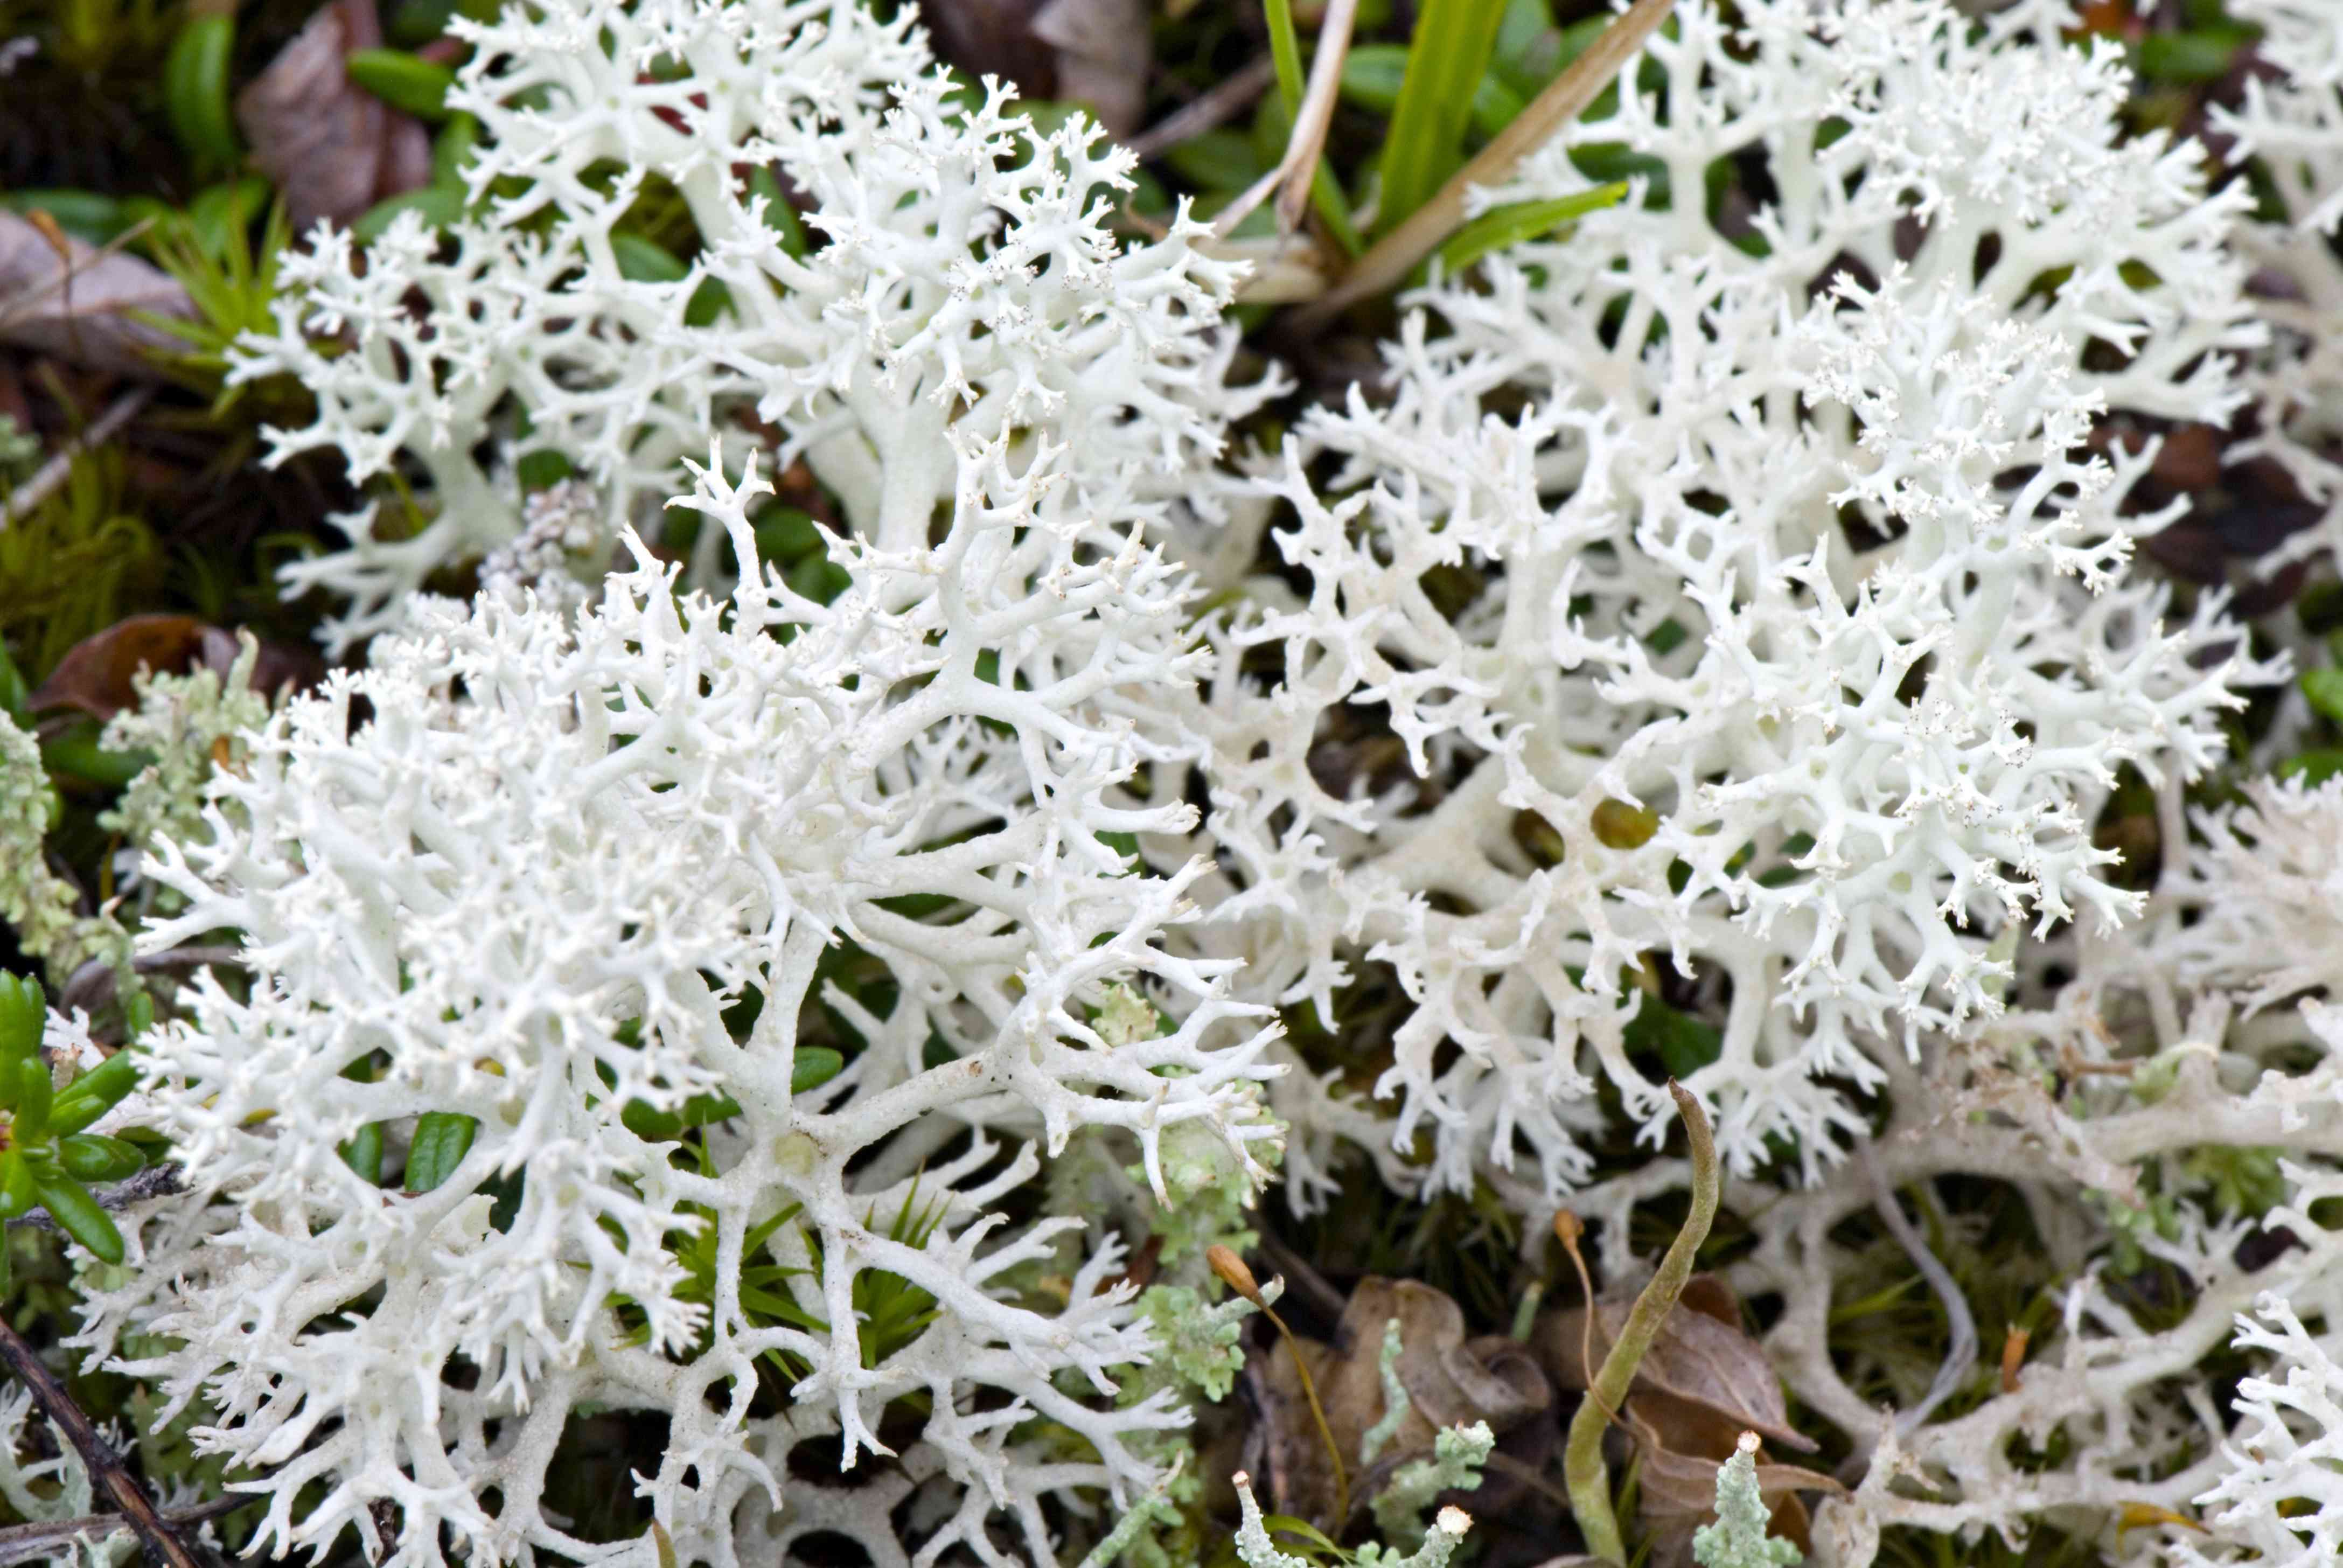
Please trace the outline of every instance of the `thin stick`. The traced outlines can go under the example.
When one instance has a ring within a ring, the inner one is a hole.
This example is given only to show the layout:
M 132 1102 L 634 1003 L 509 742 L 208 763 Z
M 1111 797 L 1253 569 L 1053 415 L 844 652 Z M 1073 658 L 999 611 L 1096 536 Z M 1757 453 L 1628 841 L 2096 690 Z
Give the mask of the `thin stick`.
M 0 1360 L 27 1388 L 43 1413 L 79 1452 L 96 1490 L 115 1503 L 126 1523 L 140 1536 L 151 1562 L 171 1568 L 206 1568 L 173 1524 L 159 1513 L 141 1483 L 110 1449 L 95 1426 L 35 1352 L 5 1319 L 0 1317 Z
M 45 1521 L 0 1528 L 0 1566 L 56 1555 L 58 1546 L 84 1534 L 99 1543 L 118 1531 L 132 1528 L 130 1522 L 120 1513 L 104 1513 L 55 1521 Z M 216 1518 L 255 1501 L 251 1495 L 228 1495 L 196 1505 L 166 1512 L 161 1516 L 171 1524 L 191 1526 Z
M 1296 311 L 1293 327 L 1300 331 L 1312 330 L 1352 304 L 1395 286 L 1463 224 L 1469 188 L 1503 183 L 1523 159 L 1584 110 L 1641 47 L 1671 11 L 1674 0 L 1640 0 L 1617 18 L 1517 116 L 1426 203 L 1358 258 L 1331 291 Z
M 1692 1211 L 1664 1255 L 1655 1275 L 1635 1300 L 1619 1337 L 1610 1348 L 1571 1424 L 1565 1456 L 1565 1476 L 1573 1509 L 1590 1554 L 1617 1564 L 1627 1560 L 1612 1503 L 1602 1446 L 1607 1411 L 1621 1408 L 1643 1356 L 1680 1296 L 1716 1214 L 1720 1191 L 1718 1166 L 1710 1126 L 1696 1099 L 1672 1079 L 1667 1085 L 1688 1132 L 1693 1169 Z
M 183 1167 L 176 1161 L 167 1161 L 146 1168 L 122 1181 L 97 1191 L 92 1196 L 100 1208 L 111 1211 L 125 1210 L 134 1204 L 185 1191 Z M 7 1229 L 24 1228 L 55 1233 L 63 1233 L 46 1211 L 36 1207 L 23 1215 L 5 1221 Z
M 1274 60 L 1265 54 L 1124 144 L 1144 162 L 1182 142 L 1218 126 L 1244 109 L 1265 92 L 1274 77 Z
M 1947 1316 L 1950 1342 L 1928 1392 L 1918 1404 L 1896 1417 L 1896 1425 L 1899 1435 L 1909 1433 L 1924 1422 L 1935 1408 L 1957 1391 L 1979 1355 L 1979 1341 L 1973 1315 L 1958 1284 L 1903 1212 L 1897 1196 L 1881 1177 L 1867 1144 L 1859 1150 L 1858 1160 L 1875 1191 L 1875 1208 L 1886 1227 L 1937 1296 Z
M 116 400 L 93 426 L 69 441 L 0 506 L 0 531 L 4 531 L 10 522 L 38 506 L 67 480 L 74 458 L 84 451 L 105 444 L 132 418 L 155 394 L 153 385 L 135 387 Z
M 1297 225 L 1317 168 L 1339 91 L 1342 65 L 1347 56 L 1358 0 L 1332 0 L 1322 20 L 1310 77 L 1284 153 L 1276 167 L 1232 202 L 1215 220 L 1215 233 L 1225 239 L 1272 190 L 1284 187 L 1277 206 L 1280 233 L 1291 233 Z
M 1242 1259 L 1224 1244 L 1216 1244 L 1207 1249 L 1206 1259 L 1212 1271 L 1241 1296 L 1247 1300 L 1271 1322 L 1284 1340 L 1333 1468 L 1337 1488 L 1336 1529 L 1338 1533 L 1346 1525 L 1350 1512 L 1350 1487 L 1341 1449 L 1333 1436 L 1298 1341 L 1262 1293 Z

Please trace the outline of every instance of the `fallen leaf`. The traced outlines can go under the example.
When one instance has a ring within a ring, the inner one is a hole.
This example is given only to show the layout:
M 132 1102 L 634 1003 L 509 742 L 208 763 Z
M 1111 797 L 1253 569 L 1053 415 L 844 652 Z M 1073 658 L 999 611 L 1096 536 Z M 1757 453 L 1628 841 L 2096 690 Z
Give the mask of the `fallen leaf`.
M 133 678 L 142 670 L 177 674 L 207 668 L 226 677 L 238 654 L 238 639 L 233 632 L 185 615 L 150 614 L 127 618 L 73 646 L 27 702 L 31 711 L 74 708 L 104 721 L 137 702 Z M 266 641 L 261 642 L 252 675 L 253 688 L 274 696 L 288 685 L 297 689 L 313 683 L 322 672 L 315 658 L 303 649 Z
M 1630 1387 L 1630 1397 L 1661 1432 L 1666 1446 L 1678 1452 L 1704 1452 L 1722 1442 L 1721 1460 L 1742 1430 L 1753 1430 L 1790 1448 L 1810 1452 L 1817 1446 L 1790 1425 L 1779 1378 L 1759 1345 L 1741 1328 L 1738 1304 L 1728 1288 L 1713 1276 L 1696 1276 L 1654 1336 Z M 1545 1313 L 1532 1338 L 1546 1370 L 1565 1388 L 1584 1389 L 1591 1382 L 1580 1346 L 1587 1326 L 1584 1307 Z M 1590 1339 L 1598 1363 L 1624 1325 L 1631 1304 L 1620 1302 L 1597 1303 Z
M 148 350 L 176 351 L 185 347 L 166 332 L 126 315 L 136 310 L 191 318 L 196 314 L 190 298 L 176 282 L 139 257 L 101 250 L 14 214 L 0 212 L 0 341 L 115 375 L 152 378 L 158 374 Z
M 295 232 L 305 232 L 321 218 L 346 225 L 387 197 L 431 182 L 429 137 L 423 125 L 349 82 L 344 63 L 350 50 L 379 46 L 383 37 L 373 0 L 335 0 L 309 23 L 236 98 L 236 120 L 253 148 L 253 160 L 285 196 Z
M 1033 35 L 1056 47 L 1057 97 L 1089 105 L 1102 126 L 1115 137 L 1126 138 L 1138 130 L 1144 114 L 1147 83 L 1151 63 L 1151 30 L 1147 0 L 1050 0 L 1035 15 L 1031 25 Z
M 1033 34 L 1033 15 L 1048 0 L 957 0 L 950 4 L 923 8 L 922 16 L 940 57 L 973 79 L 997 75 L 1013 83 L 1027 97 L 1053 98 L 1057 92 L 1055 47 Z
M 2122 1505 L 2117 1534 L 2118 1541 L 2130 1530 L 2162 1525 L 2177 1525 L 2202 1533 L 2210 1533 L 2205 1525 L 2170 1509 L 2145 1502 L 2130 1502 Z
M 1027 97 L 1083 103 L 1111 135 L 1125 139 L 1138 129 L 1143 116 L 1151 57 L 1151 30 L 1147 0 L 956 0 L 953 4 L 926 7 L 922 13 L 941 57 L 971 76 L 999 75 L 1013 82 Z
M 1683 1568 L 1691 1563 L 1691 1540 L 1696 1529 L 1715 1520 L 1714 1504 L 1718 1468 L 1734 1450 L 1728 1442 L 1723 1452 L 1688 1453 L 1664 1446 L 1658 1432 L 1640 1417 L 1641 1398 L 1629 1400 L 1627 1421 L 1640 1456 L 1638 1513 L 1646 1533 L 1649 1568 Z M 1755 1467 L 1759 1488 L 1772 1513 L 1768 1533 L 1792 1541 L 1803 1553 L 1810 1549 L 1810 1520 L 1798 1493 L 1810 1490 L 1839 1494 L 1845 1489 L 1831 1476 L 1800 1467 L 1769 1462 L 1761 1458 Z
M 1463 1312 L 1447 1294 L 1421 1282 L 1370 1277 L 1355 1287 L 1329 1344 L 1302 1341 L 1255 1352 L 1248 1360 L 1247 1385 L 1261 1416 L 1248 1438 L 1246 1469 L 1266 1483 L 1277 1509 L 1326 1525 L 1336 1498 L 1332 1465 L 1309 1412 L 1292 1355 L 1299 1349 L 1317 1386 L 1331 1433 L 1355 1470 L 1364 1433 L 1387 1413 L 1380 1362 L 1386 1323 L 1398 1322 L 1402 1349 L 1393 1372 L 1408 1396 L 1409 1412 L 1376 1458 L 1373 1469 L 1383 1473 L 1431 1452 L 1439 1429 L 1484 1420 L 1501 1437 L 1549 1412 L 1553 1400 L 1549 1382 L 1526 1347 L 1504 1336 L 1468 1337 Z M 1373 1489 L 1354 1480 L 1351 1494 L 1363 1508 Z

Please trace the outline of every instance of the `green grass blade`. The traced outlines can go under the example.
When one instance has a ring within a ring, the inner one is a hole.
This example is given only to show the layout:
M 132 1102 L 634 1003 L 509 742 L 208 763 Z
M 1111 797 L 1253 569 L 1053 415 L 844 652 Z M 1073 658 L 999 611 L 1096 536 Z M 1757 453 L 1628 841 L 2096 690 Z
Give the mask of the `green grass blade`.
M 1383 192 L 1377 225 L 1387 231 L 1423 206 L 1463 163 L 1463 136 L 1478 84 L 1490 60 L 1505 0 L 1426 0 L 1418 19 L 1399 100 L 1383 156 Z
M 1442 246 L 1437 255 L 1444 269 L 1452 275 L 1492 253 L 1545 234 L 1588 213 L 1615 205 L 1627 191 L 1625 183 L 1613 183 L 1572 196 L 1510 205 L 1492 209 L 1465 226 Z
M 1264 0 L 1263 8 L 1268 25 L 1278 89 L 1289 122 L 1297 116 L 1305 86 L 1297 31 L 1292 16 L 1291 0 Z
M 1289 126 L 1298 115 L 1305 85 L 1298 35 L 1292 16 L 1291 0 L 1263 0 L 1280 96 Z M 1364 244 L 1349 218 L 1348 203 L 1325 158 L 1322 156 L 1312 175 L 1312 207 L 1347 256 L 1357 256 Z

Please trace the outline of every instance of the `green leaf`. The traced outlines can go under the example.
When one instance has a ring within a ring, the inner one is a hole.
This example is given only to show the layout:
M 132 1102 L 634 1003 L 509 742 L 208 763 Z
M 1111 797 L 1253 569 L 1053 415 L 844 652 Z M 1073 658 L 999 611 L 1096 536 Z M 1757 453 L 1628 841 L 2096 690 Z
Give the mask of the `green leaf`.
M 351 1139 L 338 1149 L 337 1152 L 349 1168 L 369 1184 L 379 1185 L 384 1154 L 384 1128 L 380 1121 L 367 1123 Z
M 526 491 L 544 489 L 570 477 L 575 470 L 566 454 L 548 448 L 528 452 L 518 458 L 515 466 L 516 476 Z
M 1409 52 L 1405 45 L 1393 44 L 1355 45 L 1346 57 L 1340 83 L 1341 96 L 1356 106 L 1388 115 L 1396 108 L 1405 75 Z
M 143 1071 L 136 1052 L 127 1048 L 117 1050 L 102 1064 L 76 1078 L 55 1096 L 51 1114 L 52 1131 L 61 1137 L 78 1132 L 94 1122 L 136 1087 Z
M 25 1061 L 38 1058 L 46 1016 L 45 992 L 38 980 L 0 972 L 0 1061 Z
M 1615 205 L 1626 194 L 1626 184 L 1619 181 L 1572 196 L 1508 205 L 1490 210 L 1464 226 L 1442 246 L 1437 255 L 1444 269 L 1453 275 L 1494 252 L 1548 233 L 1587 214 Z
M 21 729 L 31 729 L 28 707 L 31 689 L 7 651 L 5 641 L 0 641 L 0 709 Z
M 349 226 L 352 237 L 361 244 L 368 244 L 380 236 L 402 211 L 417 211 L 430 228 L 443 228 L 462 218 L 468 193 L 458 186 L 436 185 L 396 195 L 368 209 Z
M 102 246 L 117 236 L 134 221 L 119 198 L 74 188 L 13 191 L 0 196 L 0 209 L 22 215 L 35 211 L 45 212 L 66 233 L 93 246 Z
M 59 1162 L 66 1174 L 83 1181 L 115 1181 L 124 1180 L 142 1169 L 146 1161 L 139 1148 L 117 1138 L 85 1133 L 60 1138 L 57 1146 Z
M 236 40 L 233 14 L 214 13 L 190 17 L 179 30 L 164 66 L 164 94 L 166 113 L 183 148 L 197 165 L 212 168 L 232 168 L 241 158 L 241 147 L 236 134 L 229 97 L 229 70 Z
M 748 187 L 750 197 L 764 196 L 763 221 L 779 234 L 782 248 L 793 257 L 803 257 L 807 248 L 805 234 L 795 208 L 783 193 L 775 176 L 768 167 L 757 167 L 749 176 Z
M 448 1179 L 464 1160 L 474 1141 L 478 1125 L 476 1118 L 463 1113 L 434 1111 L 420 1116 L 412 1140 L 406 1170 L 405 1187 L 411 1193 L 429 1192 Z
M 844 1058 L 837 1050 L 826 1048 L 800 1046 L 797 1049 L 793 1060 L 791 1089 L 793 1094 L 806 1092 L 830 1081 L 844 1069 Z
M 1222 129 L 1200 133 L 1165 150 L 1165 160 L 1182 179 L 1206 192 L 1240 192 L 1251 186 L 1267 171 L 1248 136 L 1239 131 Z
M 28 1211 L 37 1199 L 34 1174 L 19 1151 L 10 1150 L 0 1153 L 0 1218 L 13 1219 Z
M 249 229 L 273 195 L 267 183 L 255 176 L 206 186 L 187 204 L 187 227 L 204 256 L 223 266 L 245 253 Z
M 62 1231 L 106 1263 L 119 1264 L 124 1258 L 123 1240 L 112 1219 L 80 1183 L 67 1175 L 35 1179 L 35 1191 Z
M 52 775 L 63 773 L 93 784 L 116 788 L 126 786 L 155 760 L 151 754 L 144 751 L 114 752 L 99 746 L 100 727 L 93 720 L 81 720 L 40 743 L 43 765 Z
M 402 50 L 387 48 L 361 48 L 349 51 L 343 61 L 346 75 L 351 83 L 397 109 L 435 124 L 447 116 L 445 100 L 455 81 L 454 72 L 446 66 Z
M 2299 678 L 2299 686 L 2314 709 L 2330 720 L 2343 724 L 2343 668 L 2325 668 L 2305 671 Z
M 811 515 L 797 508 L 778 506 L 766 509 L 753 527 L 759 560 L 780 565 L 786 568 L 822 549 L 822 531 Z
M 2276 771 L 2280 778 L 2300 778 L 2307 786 L 2316 787 L 2343 771 L 2343 749 L 2326 748 L 2308 750 L 2280 764 Z
M 1383 156 L 1383 183 L 1377 226 L 1387 231 L 1422 206 L 1463 163 L 1463 139 L 1476 87 L 1489 64 L 1505 0 L 1426 0 L 1419 13 L 1402 88 Z
M 2252 34 L 2232 26 L 2183 31 L 2154 31 L 2142 37 L 2136 48 L 2137 72 L 2150 81 L 2197 84 L 2218 81 L 2228 74 L 2238 52 L 2252 41 Z
M 612 252 L 622 277 L 629 281 L 667 283 L 680 282 L 689 273 L 688 266 L 671 252 L 649 238 L 629 231 L 615 231 L 609 236 Z
M 1631 1051 L 1649 1050 L 1658 1055 L 1670 1075 L 1681 1080 L 1715 1062 L 1721 1055 L 1722 1035 L 1716 1029 L 1648 995 L 1642 1001 L 1636 1015 L 1624 1029 L 1624 1041 Z
M 476 117 L 467 112 L 452 115 L 432 141 L 433 186 L 462 188 L 464 170 L 478 143 L 479 128 Z
M 52 1081 L 48 1063 L 36 1050 L 29 1057 L 15 1061 L 16 1090 L 14 1097 L 12 1135 L 15 1144 L 26 1149 L 46 1143 L 50 1137 L 49 1119 L 53 1102 Z

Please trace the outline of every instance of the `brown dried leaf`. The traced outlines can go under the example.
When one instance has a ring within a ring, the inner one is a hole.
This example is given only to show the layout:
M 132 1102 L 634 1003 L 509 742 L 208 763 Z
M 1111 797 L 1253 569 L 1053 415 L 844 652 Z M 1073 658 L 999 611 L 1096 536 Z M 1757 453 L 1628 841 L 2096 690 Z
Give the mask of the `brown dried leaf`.
M 1662 1432 L 1665 1446 L 1681 1452 L 1704 1452 L 1715 1447 L 1723 1458 L 1742 1430 L 1753 1430 L 1787 1447 L 1811 1452 L 1816 1445 L 1790 1425 L 1778 1376 L 1757 1342 L 1741 1329 L 1737 1302 L 1721 1281 L 1696 1275 L 1652 1342 L 1631 1385 L 1631 1397 Z M 1553 1312 L 1541 1318 L 1532 1339 L 1545 1367 L 1562 1387 L 1584 1389 L 1590 1381 L 1580 1345 L 1587 1326 L 1584 1307 Z M 1630 1302 L 1598 1302 L 1591 1336 L 1593 1354 L 1599 1362 L 1624 1327 Z
M 950 3 L 922 7 L 922 16 L 940 56 L 971 77 L 999 76 L 1014 83 L 1023 95 L 1049 99 L 1057 95 L 1055 48 L 1032 32 L 1033 16 L 1047 0 L 954 0 Z
M 1148 77 L 1151 65 L 1151 29 L 1147 0 L 1048 0 L 1033 16 L 1031 32 L 1056 50 L 1056 92 L 1059 98 L 1089 105 L 1110 135 L 1125 139 L 1138 130 L 1143 117 Z
M 429 139 L 422 126 L 348 81 L 343 63 L 350 50 L 378 46 L 383 38 L 373 0 L 337 0 L 319 13 L 236 98 L 236 120 L 253 148 L 253 160 L 284 193 L 295 231 L 304 232 L 321 217 L 346 225 L 389 196 L 429 183 Z
M 12 213 L 0 212 L 0 342 L 30 348 L 84 367 L 122 376 L 154 377 L 158 372 L 147 350 L 173 351 L 182 347 L 169 334 L 125 314 L 138 310 L 192 318 L 196 312 L 180 285 L 142 259 L 117 252 L 104 252 Z
M 225 678 L 238 654 L 238 639 L 233 632 L 185 615 L 150 614 L 127 618 L 75 645 L 28 700 L 33 711 L 61 708 L 77 709 L 103 721 L 137 702 L 132 680 L 142 670 L 181 675 L 196 668 L 210 668 Z M 259 647 L 251 678 L 253 689 L 274 695 L 288 685 L 299 689 L 314 682 L 321 672 L 316 658 L 304 649 L 265 641 Z
M 1733 1451 L 1734 1441 L 1727 1442 L 1721 1452 L 1690 1454 L 1668 1449 L 1644 1417 L 1642 1398 L 1628 1401 L 1628 1422 L 1639 1452 L 1639 1515 L 1650 1546 L 1649 1568 L 1683 1568 L 1691 1562 L 1691 1537 L 1701 1525 L 1713 1522 L 1717 1470 Z M 1845 1488 L 1829 1475 L 1800 1467 L 1769 1462 L 1761 1458 L 1755 1467 L 1760 1490 L 1773 1513 L 1768 1533 L 1793 1541 L 1803 1553 L 1810 1548 L 1810 1522 L 1798 1491 L 1842 1493 Z
M 972 76 L 1000 75 L 1016 84 L 1026 96 L 1084 103 L 1112 136 L 1128 139 L 1142 119 L 1151 57 L 1151 29 L 1147 0 L 954 0 L 950 4 L 923 7 L 923 16 L 941 57 Z
M 234 658 L 235 640 L 229 634 L 187 615 L 151 614 L 130 617 L 75 645 L 29 699 L 34 711 L 62 707 L 75 708 L 103 720 L 136 702 L 132 679 L 141 669 L 182 674 L 203 659 L 207 638 L 222 640 L 226 659 Z
M 1386 1413 L 1379 1363 L 1387 1322 L 1399 1322 L 1402 1351 L 1394 1372 L 1409 1395 L 1410 1411 L 1377 1462 L 1428 1452 L 1440 1428 L 1483 1420 L 1501 1434 L 1549 1409 L 1553 1391 L 1527 1348 L 1502 1335 L 1468 1340 L 1463 1312 L 1446 1293 L 1417 1282 L 1369 1277 L 1356 1286 L 1329 1345 L 1302 1342 L 1333 1438 L 1353 1462 L 1365 1432 Z M 1266 1479 L 1280 1510 L 1324 1523 L 1335 1504 L 1333 1475 L 1288 1349 L 1282 1341 L 1248 1361 L 1248 1381 L 1262 1417 L 1249 1441 L 1247 1469 Z

